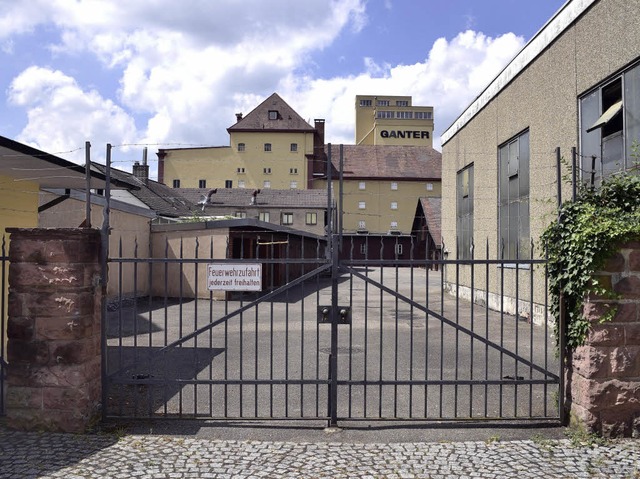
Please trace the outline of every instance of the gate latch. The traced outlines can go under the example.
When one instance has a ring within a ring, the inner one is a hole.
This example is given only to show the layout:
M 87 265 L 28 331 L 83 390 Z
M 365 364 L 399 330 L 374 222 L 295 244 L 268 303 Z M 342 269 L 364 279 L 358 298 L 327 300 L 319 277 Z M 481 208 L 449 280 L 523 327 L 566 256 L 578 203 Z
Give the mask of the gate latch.
M 336 311 L 337 321 L 338 324 L 347 325 L 351 324 L 351 306 L 335 306 Z M 331 314 L 332 306 L 318 306 L 318 323 L 323 324 L 331 324 Z

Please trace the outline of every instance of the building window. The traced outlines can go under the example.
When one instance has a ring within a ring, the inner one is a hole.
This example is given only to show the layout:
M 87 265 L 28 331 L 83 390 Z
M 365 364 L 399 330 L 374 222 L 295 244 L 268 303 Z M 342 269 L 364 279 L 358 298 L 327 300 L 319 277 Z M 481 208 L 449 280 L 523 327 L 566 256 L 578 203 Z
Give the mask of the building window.
M 293 213 L 288 212 L 284 212 L 282 213 L 281 214 L 281 225 L 292 225 L 293 223 Z
M 277 110 L 269 110 L 268 112 L 268 116 L 269 120 L 277 120 L 279 116 Z
M 366 229 L 366 222 L 364 220 L 360 220 L 359 222 L 358 220 L 358 228 L 359 230 L 363 230 Z
M 457 173 L 456 194 L 456 226 L 457 248 L 457 259 L 470 259 L 473 233 L 474 203 L 473 199 L 474 193 L 474 169 L 473 164 Z
M 367 254 L 367 245 L 368 244 L 364 243 L 360 245 L 360 254 L 365 255 Z
M 238 183 L 238 187 L 241 188 L 245 188 L 245 181 L 243 180 L 239 180 Z
M 180 188 L 180 180 L 178 179 L 174 179 L 172 183 L 174 189 L 175 188 Z
M 499 200 L 498 204 L 500 240 L 499 249 L 505 259 L 528 258 L 530 253 L 529 206 L 529 132 L 527 131 L 499 147 Z
M 292 152 L 296 152 L 298 151 L 298 147 L 297 143 L 291 143 L 290 146 L 290 151 Z
M 398 190 L 398 183 L 396 182 L 391 182 L 390 187 L 391 185 L 391 190 Z
M 245 168 L 243 167 L 238 167 L 237 169 L 237 173 L 240 174 L 244 174 L 245 172 Z
M 391 202 L 391 206 L 390 204 L 392 210 L 397 210 L 398 208 L 398 203 L 394 201 L 395 202 Z
M 359 190 L 365 190 L 366 188 L 366 184 L 363 180 L 362 182 L 359 182 Z
M 206 179 L 200 179 L 198 182 L 199 188 L 206 188 Z
M 265 222 L 269 222 L 270 220 L 270 213 L 268 212 L 260 212 L 259 215 L 259 220 Z
M 305 221 L 306 225 L 316 225 L 317 223 L 317 213 L 313 212 L 307 212 L 305 217 Z
M 246 143 L 238 143 L 238 151 L 240 152 L 244 152 L 246 147 L 245 144 Z
M 377 100 L 376 103 L 377 106 L 389 106 L 390 103 L 389 100 Z
M 417 111 L 419 112 L 414 112 L 415 114 L 415 119 L 432 119 L 432 112 L 423 112 Z
M 399 256 L 403 254 L 403 245 L 401 244 L 396 244 L 395 247 L 395 254 Z
M 390 226 L 391 229 L 397 229 L 398 225 L 397 221 L 391 221 Z
M 264 151 L 266 152 L 270 152 L 272 151 L 272 147 L 271 143 L 264 143 Z
M 232 180 L 225 180 L 225 188 L 232 188 L 233 182 Z
M 271 174 L 271 169 L 270 167 L 267 167 L 263 168 L 263 174 Z
M 366 202 L 364 201 L 360 201 L 358 204 L 358 208 L 361 209 L 365 209 L 366 207 Z
M 263 188 L 270 188 L 271 186 L 270 182 L 269 180 L 265 180 L 264 182 L 263 180 Z
M 599 184 L 602 179 L 612 173 L 634 167 L 637 159 L 633 158 L 634 142 L 640 141 L 640 63 L 619 76 L 598 87 L 580 99 L 580 150 L 582 161 L 582 169 L 585 181 L 591 181 L 592 171 L 595 184 Z
M 361 99 L 359 105 L 360 103 L 360 107 L 371 107 L 372 105 L 372 100 L 370 99 Z
M 296 168 L 290 168 L 290 174 L 295 175 L 299 174 L 298 173 L 298 169 Z
M 380 119 L 390 119 L 394 118 L 394 111 L 390 111 L 382 110 L 376 112 L 376 117 Z
M 297 189 L 297 181 L 291 181 L 290 184 L 290 189 Z
M 399 119 L 412 119 L 413 117 L 413 112 L 409 111 L 397 111 L 396 114 L 396 118 Z
M 409 101 L 407 100 L 397 100 L 396 102 L 396 106 L 401 107 L 408 107 L 409 105 Z
M 431 183 L 426 183 L 426 190 L 429 191 L 433 191 L 433 184 Z
M 237 218 L 246 218 L 247 215 L 246 212 L 242 211 L 238 211 L 234 213 L 234 216 Z

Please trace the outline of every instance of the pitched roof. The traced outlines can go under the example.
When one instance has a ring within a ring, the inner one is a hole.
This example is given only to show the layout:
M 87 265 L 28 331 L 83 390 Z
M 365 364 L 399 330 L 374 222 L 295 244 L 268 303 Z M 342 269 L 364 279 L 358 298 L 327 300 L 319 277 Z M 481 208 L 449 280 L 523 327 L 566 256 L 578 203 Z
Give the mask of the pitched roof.
M 441 232 L 441 204 L 442 202 L 440 197 L 421 197 L 419 201 L 425 217 L 428 229 L 437 247 L 441 246 L 442 239 Z
M 442 155 L 435 149 L 424 146 L 382 145 L 343 145 L 343 176 L 347 179 L 386 179 L 391 178 L 399 180 L 417 179 L 422 180 L 440 180 Z M 331 145 L 331 156 L 334 169 L 332 175 L 336 179 L 340 161 L 340 145 Z M 325 149 L 328 155 L 328 145 Z
M 85 167 L 5 137 L 0 136 L 0 173 L 17 180 L 28 180 L 37 183 L 41 188 L 86 189 L 86 176 Z M 90 171 L 90 188 L 100 189 L 105 187 L 105 177 L 101 172 Z M 115 178 L 111 182 L 112 187 L 123 187 Z
M 111 178 L 134 185 L 136 189 L 128 189 L 131 194 L 146 205 L 160 216 L 175 218 L 185 216 L 192 216 L 197 209 L 197 205 L 190 202 L 177 193 L 175 189 L 170 188 L 163 184 L 150 179 L 146 183 L 132 174 L 115 168 L 110 168 L 110 174 Z M 104 173 L 106 172 L 106 166 L 95 163 L 91 165 Z
M 282 190 L 266 188 L 260 190 L 256 197 L 256 206 L 260 207 L 275 208 L 285 207 L 290 208 L 327 208 L 327 194 L 326 190 L 291 189 L 287 190 Z M 217 188 L 211 198 L 207 206 L 251 207 L 251 197 L 255 190 L 247 188 Z M 201 204 L 212 189 L 188 188 L 174 189 L 190 203 Z
M 286 131 L 313 132 L 316 130 L 308 123 L 285 102 L 276 92 L 271 95 L 253 110 L 235 124 L 227 129 L 228 132 L 247 131 Z M 269 111 L 277 111 L 277 119 L 270 119 Z

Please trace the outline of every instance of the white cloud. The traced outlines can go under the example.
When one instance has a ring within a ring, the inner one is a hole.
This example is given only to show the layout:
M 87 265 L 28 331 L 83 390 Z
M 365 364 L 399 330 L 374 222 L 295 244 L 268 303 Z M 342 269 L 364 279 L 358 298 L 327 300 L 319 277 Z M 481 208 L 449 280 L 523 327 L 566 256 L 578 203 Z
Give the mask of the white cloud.
M 59 71 L 38 67 L 29 67 L 14 79 L 9 90 L 9 101 L 14 105 L 23 107 L 28 110 L 28 123 L 17 140 L 54 153 L 76 150 L 84 145 L 85 141 L 91 141 L 94 147 L 100 148 L 96 156 L 103 157 L 103 147 L 106 143 L 115 141 L 126 142 L 135 141 L 136 131 L 133 118 L 110 100 L 104 98 L 95 90 L 83 91 L 74 79 Z M 81 152 L 67 158 L 72 161 L 81 162 L 85 159 Z
M 375 65 L 370 59 L 366 59 L 364 73 L 356 76 L 326 80 L 290 77 L 283 84 L 282 96 L 296 99 L 290 103 L 301 109 L 300 114 L 327 119 L 327 138 L 334 143 L 354 143 L 354 98 L 358 94 L 412 95 L 414 105 L 434 106 L 435 135 L 434 146 L 440 147 L 439 136 L 524 45 L 524 39 L 510 33 L 494 38 L 472 31 L 465 31 L 451 40 L 440 38 L 432 46 L 425 61 L 409 65 Z

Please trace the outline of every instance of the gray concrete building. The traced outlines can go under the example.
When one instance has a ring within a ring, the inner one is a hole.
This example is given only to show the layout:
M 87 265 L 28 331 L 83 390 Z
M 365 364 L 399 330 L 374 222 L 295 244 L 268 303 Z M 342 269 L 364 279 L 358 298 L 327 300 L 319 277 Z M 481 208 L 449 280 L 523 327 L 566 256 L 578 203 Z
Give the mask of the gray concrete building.
M 640 137 L 640 0 L 570 0 L 554 15 L 442 135 L 443 152 L 442 171 L 442 232 L 445 252 L 449 258 L 468 259 L 487 249 L 490 258 L 520 259 L 543 256 L 538 241 L 543 230 L 556 217 L 558 189 L 556 148 L 566 161 L 561 174 L 569 174 L 572 148 L 576 148 L 579 168 L 578 180 L 598 182 L 602 177 L 632 165 L 633 145 Z M 486 286 L 489 303 L 514 295 L 515 276 L 527 270 L 525 266 L 505 272 L 503 289 L 497 282 Z M 463 265 L 460 270 L 461 294 L 470 282 L 470 267 Z M 572 184 L 562 181 L 562 198 L 568 199 Z M 476 277 L 476 287 L 483 287 L 484 277 Z M 538 296 L 533 301 L 542 303 L 543 298 Z

